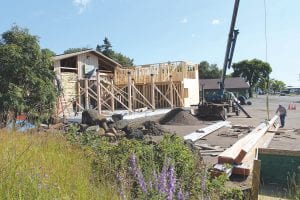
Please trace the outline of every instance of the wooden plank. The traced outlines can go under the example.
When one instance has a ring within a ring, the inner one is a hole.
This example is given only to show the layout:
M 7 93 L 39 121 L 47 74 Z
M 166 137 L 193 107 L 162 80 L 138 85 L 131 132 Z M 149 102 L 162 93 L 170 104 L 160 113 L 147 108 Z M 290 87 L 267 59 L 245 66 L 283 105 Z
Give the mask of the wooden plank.
M 250 140 L 244 145 L 243 146 L 241 150 L 239 155 L 234 159 L 234 162 L 237 164 L 241 163 L 242 160 L 247 153 L 251 151 L 251 150 L 255 145 L 267 131 L 275 122 L 278 118 L 278 117 L 276 114 L 268 123 L 265 127 L 260 130 L 255 133 L 257 134 L 251 135 L 251 136 Z
M 151 99 L 152 109 L 155 110 L 155 89 L 154 78 L 154 74 L 151 74 Z
M 254 143 L 255 146 L 255 141 L 257 141 L 257 132 L 261 131 L 260 130 L 264 130 L 267 131 L 266 127 L 269 125 L 266 123 L 262 123 L 253 130 L 247 135 L 239 140 L 229 148 L 222 153 L 218 156 L 218 163 L 220 164 L 224 163 L 228 163 L 232 164 L 236 162 L 239 163 L 240 163 L 243 158 L 244 158 L 246 154 L 251 148 L 249 148 L 252 144 L 252 148 Z M 248 145 L 246 150 L 245 148 L 244 151 L 245 152 L 241 152 L 244 147 L 249 141 L 251 141 L 251 145 Z M 262 131 L 260 132 L 262 133 L 266 133 Z M 278 117 L 275 116 L 274 119 Z M 262 136 L 260 133 L 260 137 Z
M 199 129 L 196 131 L 185 136 L 184 135 L 184 140 L 189 140 L 193 141 L 193 142 L 198 140 L 215 131 L 225 126 L 230 124 L 230 122 L 228 121 L 222 121 L 215 123 L 211 125 L 201 129 Z
M 233 170 L 233 174 L 242 175 L 246 175 L 246 176 L 250 175 L 253 169 L 253 161 L 256 159 L 258 159 L 258 150 L 256 149 L 261 148 L 267 148 L 271 142 L 275 134 L 274 132 L 267 132 L 258 142 L 255 146 L 245 157 L 242 161 L 243 164 L 241 165 L 236 165 Z M 271 127 L 272 130 L 277 130 L 279 127 L 278 123 L 275 127 Z
M 128 71 L 128 108 L 129 112 L 132 112 L 132 92 L 131 85 L 132 87 L 131 78 L 131 73 L 132 72 Z
M 263 148 L 259 148 L 258 151 L 259 154 L 272 155 L 287 156 L 291 156 L 300 157 L 300 151 L 288 150 L 277 149 Z
M 260 183 L 260 177 L 261 161 L 259 160 L 254 160 L 253 172 L 252 179 L 252 185 L 251 196 L 251 200 L 258 200 L 259 187 Z

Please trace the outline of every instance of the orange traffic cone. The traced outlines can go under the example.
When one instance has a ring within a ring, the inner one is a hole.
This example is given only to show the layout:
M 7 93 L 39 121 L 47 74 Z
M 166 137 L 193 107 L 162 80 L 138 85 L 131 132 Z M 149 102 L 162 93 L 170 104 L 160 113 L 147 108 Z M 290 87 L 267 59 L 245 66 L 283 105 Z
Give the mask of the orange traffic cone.
M 293 103 L 293 110 L 296 110 L 296 104 Z
M 291 110 L 291 104 L 288 105 L 288 110 Z

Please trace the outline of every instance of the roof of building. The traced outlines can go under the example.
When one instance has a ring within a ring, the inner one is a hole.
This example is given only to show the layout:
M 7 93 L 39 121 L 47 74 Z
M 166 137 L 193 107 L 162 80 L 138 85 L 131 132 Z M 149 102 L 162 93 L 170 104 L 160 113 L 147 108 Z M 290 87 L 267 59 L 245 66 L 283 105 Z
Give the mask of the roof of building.
M 120 67 L 122 66 L 117 62 L 101 53 L 97 51 L 92 49 L 87 49 L 89 50 L 85 50 L 72 53 L 63 54 L 54 56 L 52 59 L 55 61 L 64 59 L 75 56 L 82 54 L 89 53 L 93 53 L 100 57 L 101 57 L 107 60 Z
M 248 83 L 241 77 L 229 77 L 231 78 L 226 78 L 225 81 L 224 86 L 225 84 L 225 89 L 246 89 L 250 87 Z M 200 89 L 201 89 L 203 84 L 204 84 L 204 89 L 218 89 L 220 88 L 219 83 L 222 80 L 218 79 L 200 79 L 199 82 Z

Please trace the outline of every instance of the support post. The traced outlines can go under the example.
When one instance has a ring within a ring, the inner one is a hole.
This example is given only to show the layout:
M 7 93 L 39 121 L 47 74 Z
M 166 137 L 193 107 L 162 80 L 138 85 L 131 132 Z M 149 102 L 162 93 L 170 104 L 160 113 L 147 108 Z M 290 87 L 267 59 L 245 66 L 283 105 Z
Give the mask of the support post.
M 111 94 L 111 109 L 113 113 L 115 110 L 115 100 Z M 111 82 L 111 93 L 114 94 L 114 82 L 112 76 L 110 80 Z
M 155 109 L 155 91 L 154 78 L 154 74 L 151 74 L 151 101 L 153 112 Z
M 77 100 L 78 104 L 77 107 L 77 111 L 80 111 L 81 99 L 80 83 L 80 82 L 79 78 L 77 81 L 77 93 L 76 97 L 77 95 Z
M 132 112 L 132 92 L 131 85 L 132 87 L 131 82 L 131 73 L 132 72 L 128 71 L 128 104 L 129 112 Z
M 260 182 L 260 176 L 261 162 L 260 160 L 256 160 L 255 158 L 253 165 L 253 169 L 252 182 L 251 199 L 256 200 L 258 199 L 259 188 Z
M 169 84 L 170 96 L 171 108 L 175 107 L 174 106 L 173 93 L 172 75 L 170 75 L 169 78 Z
M 136 109 L 137 107 L 137 103 L 136 98 L 137 98 L 136 94 L 136 90 L 134 90 L 136 89 L 132 90 L 132 95 L 133 109 Z M 132 86 L 135 88 L 134 78 L 133 80 L 132 78 Z
M 85 109 L 89 109 L 89 93 L 88 89 L 89 85 L 88 87 L 89 80 L 86 78 L 85 80 L 84 78 L 85 85 L 84 83 L 85 87 Z
M 98 114 L 101 114 L 101 93 L 100 78 L 100 74 L 98 69 L 96 73 L 96 77 L 97 85 L 96 83 L 97 91 L 97 100 Z

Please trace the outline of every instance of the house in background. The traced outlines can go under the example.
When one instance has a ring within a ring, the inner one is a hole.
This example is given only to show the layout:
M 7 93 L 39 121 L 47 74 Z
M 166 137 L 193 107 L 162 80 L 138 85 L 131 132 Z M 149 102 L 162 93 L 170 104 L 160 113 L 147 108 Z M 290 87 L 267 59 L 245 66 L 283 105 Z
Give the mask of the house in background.
M 234 93 L 236 97 L 241 96 L 241 95 L 246 97 L 247 99 L 249 96 L 249 91 L 250 85 L 241 77 L 231 77 L 225 79 L 225 89 L 230 92 L 232 92 Z M 205 97 L 215 92 L 218 92 L 220 88 L 219 82 L 222 80 L 218 79 L 200 79 L 199 81 L 200 97 L 202 97 L 202 86 L 204 89 L 204 95 Z

